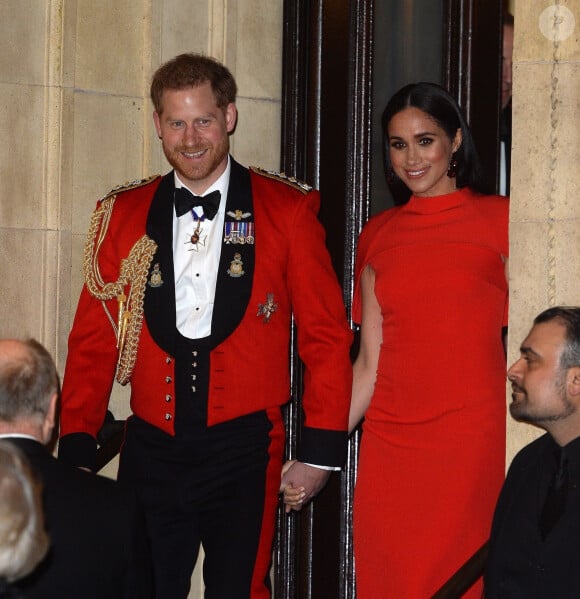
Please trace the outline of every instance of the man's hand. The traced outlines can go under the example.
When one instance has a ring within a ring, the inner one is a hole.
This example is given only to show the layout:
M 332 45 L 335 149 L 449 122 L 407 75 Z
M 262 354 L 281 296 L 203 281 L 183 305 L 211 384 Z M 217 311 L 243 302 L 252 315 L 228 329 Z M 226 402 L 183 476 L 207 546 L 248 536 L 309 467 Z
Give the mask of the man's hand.
M 287 513 L 291 510 L 299 511 L 307 503 L 320 492 L 326 483 L 330 475 L 330 471 L 307 465 L 297 461 L 292 463 L 287 462 L 282 469 L 282 478 L 280 488 L 280 492 L 284 492 L 284 498 Z

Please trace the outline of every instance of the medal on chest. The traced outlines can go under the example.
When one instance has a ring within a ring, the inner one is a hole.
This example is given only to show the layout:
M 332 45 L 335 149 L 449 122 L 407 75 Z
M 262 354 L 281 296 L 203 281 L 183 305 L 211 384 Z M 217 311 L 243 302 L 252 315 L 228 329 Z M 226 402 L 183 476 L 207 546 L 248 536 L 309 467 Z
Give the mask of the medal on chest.
M 185 243 L 191 247 L 188 247 L 188 251 L 199 251 L 200 246 L 204 247 L 206 244 L 207 235 L 204 233 L 204 229 L 200 226 L 205 217 L 199 217 L 195 216 L 192 211 L 193 219 L 195 224 L 195 228 L 189 238 Z

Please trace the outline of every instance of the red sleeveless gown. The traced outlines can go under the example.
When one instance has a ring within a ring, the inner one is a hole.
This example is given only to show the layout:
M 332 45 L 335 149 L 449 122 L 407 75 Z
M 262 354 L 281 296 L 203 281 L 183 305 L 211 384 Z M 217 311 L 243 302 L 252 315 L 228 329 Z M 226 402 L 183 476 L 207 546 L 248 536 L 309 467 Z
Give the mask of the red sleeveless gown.
M 507 312 L 507 288 L 502 257 L 508 255 L 508 199 L 497 196 L 481 196 L 465 188 L 451 194 L 430 198 L 412 197 L 407 205 L 382 212 L 367 223 L 359 239 L 353 316 L 360 323 L 360 274 L 367 264 L 375 270 L 375 291 L 383 315 L 383 338 L 374 393 L 364 421 L 354 503 L 354 548 L 358 599 L 428 599 L 488 538 L 495 503 L 505 474 L 505 385 L 506 367 L 501 335 Z M 481 598 L 480 581 L 465 597 Z

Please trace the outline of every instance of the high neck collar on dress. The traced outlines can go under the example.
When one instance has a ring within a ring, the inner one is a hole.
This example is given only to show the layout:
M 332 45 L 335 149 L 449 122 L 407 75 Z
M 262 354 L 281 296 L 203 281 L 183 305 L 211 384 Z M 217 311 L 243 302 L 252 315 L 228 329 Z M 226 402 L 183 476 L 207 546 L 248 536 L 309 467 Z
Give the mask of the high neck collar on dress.
M 433 214 L 453 209 L 463 204 L 473 193 L 467 188 L 461 188 L 451 193 L 429 197 L 419 197 L 412 195 L 405 207 L 406 210 L 418 214 Z

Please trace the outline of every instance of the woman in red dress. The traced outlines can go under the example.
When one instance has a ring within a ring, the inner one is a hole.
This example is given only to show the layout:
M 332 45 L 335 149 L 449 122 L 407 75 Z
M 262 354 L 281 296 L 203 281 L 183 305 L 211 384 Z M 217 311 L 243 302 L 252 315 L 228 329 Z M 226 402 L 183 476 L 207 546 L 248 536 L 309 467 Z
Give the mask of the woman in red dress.
M 372 217 L 361 232 L 358 246 L 353 317 L 361 326 L 360 351 L 355 363 L 350 423 L 351 430 L 364 418 L 354 504 L 354 544 L 358 599 L 428 599 L 486 541 L 498 492 L 504 477 L 505 451 L 505 358 L 502 337 L 507 305 L 508 201 L 503 196 L 485 195 L 473 138 L 456 101 L 436 84 L 420 83 L 406 86 L 391 98 L 383 115 L 389 183 L 407 192 L 408 202 Z M 465 597 L 481 597 L 481 586 L 478 582 Z

